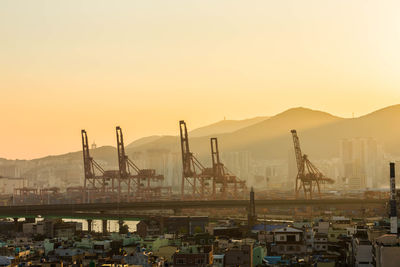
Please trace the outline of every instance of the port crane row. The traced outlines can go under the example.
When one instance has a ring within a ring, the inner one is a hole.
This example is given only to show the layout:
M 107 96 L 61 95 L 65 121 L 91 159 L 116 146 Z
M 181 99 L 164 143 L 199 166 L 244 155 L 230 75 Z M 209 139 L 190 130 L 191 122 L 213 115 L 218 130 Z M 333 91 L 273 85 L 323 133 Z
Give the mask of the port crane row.
M 158 200 L 168 200 L 173 199 L 171 186 L 163 186 L 164 176 L 156 173 L 156 169 L 142 169 L 125 153 L 124 139 L 121 127 L 117 126 L 115 130 L 116 134 L 118 159 L 118 170 L 106 170 L 91 156 L 89 147 L 88 136 L 86 130 L 81 130 L 84 177 L 84 187 L 67 187 L 67 194 L 79 198 L 84 203 L 124 202 Z M 188 131 L 185 120 L 179 121 L 182 164 L 182 174 L 181 187 L 179 199 L 186 200 L 235 200 L 245 199 L 248 193 L 246 182 L 235 175 L 221 161 L 217 137 L 210 138 L 211 167 L 205 167 L 190 149 Z M 302 153 L 299 139 L 296 130 L 291 130 L 298 171 L 295 183 L 295 192 L 296 198 L 313 199 L 316 195 L 321 199 L 321 184 L 331 184 L 335 181 L 327 177 L 312 164 L 306 155 Z M 27 195 L 35 193 L 32 188 L 24 187 L 15 189 L 14 195 L 23 198 Z M 42 202 L 49 198 L 49 193 L 58 194 L 59 190 L 52 188 L 48 190 L 41 190 Z
M 141 169 L 126 155 L 125 150 L 122 131 L 121 127 L 116 127 L 117 146 L 119 171 L 105 171 L 90 155 L 86 131 L 82 129 L 82 138 L 85 172 L 85 182 L 84 186 L 85 202 L 91 197 L 90 203 L 98 197 L 98 192 L 102 197 L 108 192 L 117 192 L 118 201 L 146 200 L 157 199 L 171 199 L 173 189 L 161 185 L 164 179 L 163 175 L 157 175 L 154 169 Z M 188 200 L 213 200 L 244 199 L 249 191 L 245 182 L 228 170 L 221 160 L 217 137 L 210 138 L 211 167 L 205 167 L 190 149 L 189 138 L 186 122 L 182 120 L 179 123 L 182 164 L 181 199 Z M 306 155 L 302 153 L 298 136 L 296 130 L 291 130 L 298 171 L 295 190 L 296 198 L 312 199 L 316 195 L 321 199 L 321 185 L 327 183 L 334 183 L 332 179 L 328 178 L 312 164 Z

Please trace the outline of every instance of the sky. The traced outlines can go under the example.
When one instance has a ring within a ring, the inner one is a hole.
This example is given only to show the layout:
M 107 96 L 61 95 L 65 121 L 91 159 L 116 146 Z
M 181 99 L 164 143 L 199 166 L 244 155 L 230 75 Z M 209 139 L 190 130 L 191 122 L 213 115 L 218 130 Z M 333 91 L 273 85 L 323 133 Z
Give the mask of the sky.
M 0 112 L 2 129 L 0 133 L 0 157 L 12 159 L 28 159 L 81 150 L 80 129 L 87 129 L 90 143 L 94 141 L 99 145 L 115 145 L 115 126 L 122 126 L 126 143 L 141 137 L 156 134 L 178 134 L 178 120 L 185 119 L 191 129 L 223 119 L 239 119 L 277 114 L 289 108 L 301 106 L 325 111 L 343 117 L 359 116 L 387 106 L 400 103 L 400 1 L 348 0 L 281 0 L 277 1 L 197 0 L 148 0 L 144 1 L 58 0 L 2 0 L 0 4 Z

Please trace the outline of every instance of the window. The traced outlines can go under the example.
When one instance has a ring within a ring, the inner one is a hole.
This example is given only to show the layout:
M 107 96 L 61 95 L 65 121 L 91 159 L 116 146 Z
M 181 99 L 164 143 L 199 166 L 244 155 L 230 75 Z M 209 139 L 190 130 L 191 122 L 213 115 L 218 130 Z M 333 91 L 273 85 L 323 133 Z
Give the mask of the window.
M 187 264 L 186 263 L 186 259 L 184 258 L 177 258 L 176 260 L 176 264 L 179 265 Z
M 281 241 L 285 240 L 285 237 L 284 236 L 280 236 L 279 239 Z
M 195 264 L 203 264 L 204 263 L 204 259 L 196 259 L 195 262 Z

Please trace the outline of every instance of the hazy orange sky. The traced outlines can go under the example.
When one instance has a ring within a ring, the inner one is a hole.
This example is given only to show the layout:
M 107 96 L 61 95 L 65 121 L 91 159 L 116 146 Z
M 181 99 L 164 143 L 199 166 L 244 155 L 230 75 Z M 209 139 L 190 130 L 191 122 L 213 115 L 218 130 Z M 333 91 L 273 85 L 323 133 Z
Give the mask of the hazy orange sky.
M 178 119 L 186 119 L 191 129 L 222 119 L 240 119 L 263 115 L 273 115 L 288 108 L 300 106 L 323 110 L 344 117 L 358 116 L 389 105 L 400 103 L 400 1 L 351 0 L 335 1 L 280 0 L 268 1 L 202 0 L 88 1 L 34 1 L 2 0 L 0 4 L 0 78 L 1 106 L 0 157 L 26 159 L 80 150 L 80 129 L 86 128 L 91 143 L 94 139 L 98 145 L 115 145 L 115 125 L 122 126 L 127 143 L 143 136 L 155 134 L 178 134 Z

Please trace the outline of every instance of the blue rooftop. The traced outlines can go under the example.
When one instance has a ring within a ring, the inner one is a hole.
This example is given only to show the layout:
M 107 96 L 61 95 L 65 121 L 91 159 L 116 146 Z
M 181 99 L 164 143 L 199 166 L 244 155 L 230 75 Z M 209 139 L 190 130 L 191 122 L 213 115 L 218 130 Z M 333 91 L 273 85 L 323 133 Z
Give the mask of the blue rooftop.
M 260 224 L 256 224 L 258 225 L 254 225 L 252 229 L 254 231 L 273 231 L 273 230 L 282 228 L 287 227 L 287 224 L 281 225 L 276 225 Z

